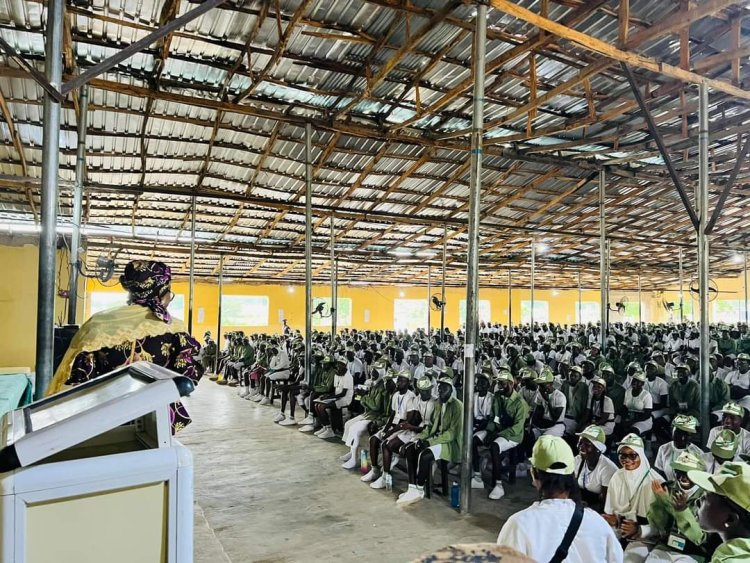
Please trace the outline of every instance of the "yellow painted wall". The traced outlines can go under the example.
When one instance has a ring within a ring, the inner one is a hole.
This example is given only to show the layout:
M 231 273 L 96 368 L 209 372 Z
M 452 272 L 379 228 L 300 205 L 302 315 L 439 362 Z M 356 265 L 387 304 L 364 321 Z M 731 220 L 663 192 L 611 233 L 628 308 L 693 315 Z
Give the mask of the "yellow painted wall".
M 14 246 L 0 245 L 0 263 L 2 267 L 0 278 L 0 367 L 25 367 L 34 368 L 36 344 L 35 345 L 37 296 L 38 246 L 33 244 Z M 62 271 L 62 288 L 67 289 L 67 268 L 68 256 L 67 251 L 62 250 L 57 253 L 58 267 L 56 271 Z M 55 322 L 65 321 L 67 299 L 55 298 Z M 85 284 L 81 280 L 80 291 L 82 296 Z M 83 317 L 82 306 L 79 310 L 79 322 Z
M 339 286 L 339 298 L 352 298 L 352 329 L 393 330 L 394 316 L 394 300 L 399 299 L 427 299 L 427 288 L 421 287 L 372 286 Z M 222 332 L 241 329 L 248 333 L 259 332 L 280 332 L 282 318 L 286 318 L 292 328 L 304 329 L 304 286 L 225 283 L 223 295 L 269 296 L 269 325 L 258 327 L 242 327 L 222 326 Z M 201 336 L 208 329 L 216 336 L 218 305 L 218 288 L 216 284 L 196 283 L 195 290 L 194 335 Z M 577 290 L 536 290 L 535 300 L 549 302 L 549 321 L 564 324 L 576 324 Z M 508 323 L 508 289 L 480 289 L 479 299 L 491 301 L 491 322 Z M 661 305 L 661 298 L 649 291 L 643 291 L 643 322 L 668 322 L 668 315 Z M 465 288 L 447 288 L 446 326 L 454 330 L 459 326 L 459 302 L 466 297 Z M 718 279 L 722 299 L 741 299 L 745 297 L 741 279 Z M 514 324 L 521 321 L 521 301 L 530 301 L 530 290 L 514 289 L 512 293 Z M 185 319 L 187 315 L 188 282 L 177 281 L 173 285 L 173 292 L 185 295 Z M 123 291 L 119 286 L 105 287 L 89 279 L 87 291 Z M 611 299 L 613 304 L 625 294 L 632 303 L 637 302 L 637 292 L 612 292 Z M 313 297 L 329 297 L 331 288 L 325 284 L 313 287 Z M 583 291 L 583 301 L 599 302 L 599 291 Z M 431 312 L 431 327 L 440 327 L 439 313 Z M 664 292 L 664 299 L 678 302 L 678 292 Z M 611 316 L 612 323 L 621 320 L 614 312 Z M 365 312 L 369 310 L 369 322 L 365 320 Z M 691 300 L 686 287 L 685 300 Z M 440 288 L 433 288 L 432 294 L 438 293 Z M 87 298 L 86 316 L 89 314 Z M 675 310 L 675 321 L 679 315 Z

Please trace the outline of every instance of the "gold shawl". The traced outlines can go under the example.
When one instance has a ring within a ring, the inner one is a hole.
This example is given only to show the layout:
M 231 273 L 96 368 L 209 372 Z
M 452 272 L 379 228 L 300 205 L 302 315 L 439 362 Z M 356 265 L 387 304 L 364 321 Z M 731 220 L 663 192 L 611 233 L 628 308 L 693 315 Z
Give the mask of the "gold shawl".
M 74 361 L 78 354 L 82 352 L 94 352 L 106 347 L 113 347 L 151 336 L 158 336 L 170 333 L 186 332 L 185 324 L 180 320 L 173 317 L 170 323 L 166 323 L 156 317 L 149 308 L 139 305 L 127 305 L 97 313 L 84 323 L 75 335 L 46 392 L 48 396 L 62 391 L 68 378 Z

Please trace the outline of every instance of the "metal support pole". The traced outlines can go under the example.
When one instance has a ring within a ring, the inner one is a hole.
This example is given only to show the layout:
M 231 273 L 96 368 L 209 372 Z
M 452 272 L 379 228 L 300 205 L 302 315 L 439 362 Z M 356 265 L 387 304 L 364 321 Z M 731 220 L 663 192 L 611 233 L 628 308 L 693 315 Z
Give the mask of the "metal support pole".
M 461 472 L 460 501 L 460 510 L 464 515 L 471 511 L 471 499 L 474 384 L 476 367 L 475 363 L 478 332 L 478 278 L 480 210 L 483 139 L 483 124 L 487 5 L 479 2 L 474 23 L 473 70 L 474 81 L 473 90 L 473 109 L 471 137 L 469 200 L 467 270 L 465 357 L 465 367 L 463 387 L 463 450 Z
M 611 247 L 610 240 L 606 240 L 606 269 L 605 273 L 606 277 L 606 322 L 607 332 L 609 329 L 609 321 L 610 315 L 609 308 L 609 304 L 611 281 L 610 259 L 611 255 Z
M 440 340 L 440 344 L 444 344 L 445 324 L 445 314 L 446 292 L 446 278 L 447 256 L 447 225 L 444 229 L 443 247 L 442 266 L 442 272 L 441 303 L 442 303 L 440 315 L 440 325 L 441 329 Z
M 431 266 L 432 265 L 428 264 L 427 289 L 427 336 L 429 339 L 431 332 Z
M 745 317 L 745 321 L 746 327 L 748 324 L 748 263 L 748 255 L 747 250 L 744 254 L 744 295 Z
M 36 377 L 35 398 L 40 399 L 44 397 L 53 375 L 54 339 L 54 324 L 57 222 L 60 131 L 61 104 L 46 93 L 44 97 L 41 196 L 41 227 L 38 269 L 38 288 L 36 342 Z M 46 75 L 49 82 L 53 87 L 60 90 L 62 75 L 62 46 L 64 7 L 64 0 L 49 0 L 48 5 L 45 56 Z
M 337 334 L 338 308 L 338 297 L 337 299 L 338 291 L 338 269 L 339 265 L 337 256 L 335 259 L 334 264 L 333 277 L 334 275 L 333 288 L 333 301 L 336 305 L 334 306 L 335 310 L 332 316 L 332 330 L 334 335 Z
M 642 319 L 642 294 L 641 275 L 640 271 L 637 278 L 638 286 L 638 308 L 639 320 L 639 324 L 642 324 L 643 320 Z
M 337 304 L 336 269 L 337 267 L 335 253 L 335 232 L 334 215 L 331 215 L 330 222 L 330 264 L 331 286 L 331 303 L 330 307 L 331 311 L 331 346 L 333 352 L 337 327 Z
M 217 347 L 217 351 L 215 363 L 214 372 L 216 375 L 218 372 L 218 361 L 221 350 L 222 337 L 221 333 L 222 325 L 222 307 L 223 285 L 224 259 L 224 255 L 222 254 L 219 259 L 219 268 L 218 291 L 218 305 L 217 328 L 217 334 L 216 339 Z
M 312 180 L 313 176 L 312 161 L 312 125 L 308 122 L 305 127 L 305 178 L 306 182 L 305 205 L 305 352 L 304 377 L 310 387 L 314 384 L 312 369 Z
M 578 287 L 578 323 L 579 325 L 583 324 L 582 313 L 582 296 L 581 277 L 581 273 L 579 269 L 577 277 Z
M 702 443 L 706 443 L 708 438 L 710 418 L 710 410 L 709 397 L 710 393 L 709 334 L 709 311 L 708 307 L 709 287 L 709 243 L 706 231 L 708 216 L 708 146 L 709 140 L 708 121 L 708 91 L 705 83 L 700 83 L 699 88 L 699 156 L 698 209 L 699 223 L 697 236 L 699 265 L 700 311 L 700 371 L 701 405 L 700 418 L 702 438 Z
M 531 246 L 531 266 L 530 289 L 531 304 L 530 319 L 531 329 L 532 327 L 532 334 L 535 320 L 534 309 L 535 311 L 535 280 L 536 258 L 536 244 L 535 239 L 532 239 Z
M 78 285 L 80 262 L 79 258 L 81 242 L 82 201 L 85 170 L 85 154 L 88 108 L 88 86 L 83 86 L 79 92 L 79 118 L 77 129 L 77 147 L 73 201 L 72 232 L 69 259 L 70 270 L 67 324 L 72 325 L 77 324 L 78 292 Z
M 508 334 L 510 335 L 512 328 L 512 272 L 510 268 L 508 271 Z
M 684 323 L 684 297 L 683 288 L 684 284 L 683 277 L 683 252 L 682 248 L 679 248 L 678 256 L 679 278 L 679 305 L 680 323 Z
M 603 167 L 599 173 L 599 187 L 598 191 L 599 199 L 599 228 L 600 232 L 599 239 L 600 261 L 600 343 L 602 354 L 606 351 L 608 324 L 608 252 L 606 234 L 606 209 L 605 205 L 606 173 Z
M 194 291 L 195 277 L 194 273 L 195 269 L 195 243 L 196 221 L 196 196 L 193 195 L 191 205 L 191 235 L 190 258 L 189 283 L 189 297 L 188 320 L 188 333 L 192 335 L 193 331 L 194 297 Z

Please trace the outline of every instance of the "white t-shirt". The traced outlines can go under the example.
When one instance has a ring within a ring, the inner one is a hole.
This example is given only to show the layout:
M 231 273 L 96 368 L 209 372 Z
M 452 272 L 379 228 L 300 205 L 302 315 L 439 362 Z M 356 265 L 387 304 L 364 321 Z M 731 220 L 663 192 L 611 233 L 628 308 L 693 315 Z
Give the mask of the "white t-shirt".
M 565 395 L 561 391 L 554 389 L 550 394 L 546 402 L 540 393 L 537 389 L 535 400 L 535 405 L 542 405 L 544 409 L 543 418 L 549 421 L 560 422 L 564 420 L 567 402 Z M 555 420 L 552 419 L 551 414 L 551 409 L 563 407 L 560 416 Z
M 618 468 L 609 458 L 604 455 L 600 455 L 599 460 L 595 468 L 591 471 L 579 454 L 578 454 L 575 458 L 575 473 L 578 483 L 581 488 L 596 494 L 600 493 L 603 487 L 608 487 L 611 479 Z
M 474 394 L 474 420 L 481 420 L 488 419 L 490 415 L 490 412 L 493 399 L 493 394 L 488 392 L 483 398 L 477 393 Z
M 661 404 L 663 394 L 664 395 L 668 395 L 669 391 L 668 386 L 665 380 L 658 376 L 652 381 L 647 381 L 644 385 L 644 389 L 648 391 L 651 395 L 653 404 L 665 407 L 666 405 Z
M 337 395 L 346 389 L 346 394 L 340 398 L 335 402 L 340 405 L 349 405 L 353 399 L 354 393 L 354 385 L 353 378 L 348 369 L 343 376 L 336 375 L 334 378 L 334 382 L 335 394 Z
M 417 401 L 417 397 L 413 391 L 407 390 L 403 395 L 397 392 L 393 394 L 391 401 L 391 407 L 394 414 L 393 423 L 396 424 L 401 421 L 405 421 L 407 413 L 417 408 L 415 405 Z
M 615 410 L 613 402 L 610 397 L 605 395 L 603 398 L 603 402 L 598 400 L 595 401 L 594 395 L 590 393 L 588 401 L 588 408 L 592 410 L 592 414 L 593 420 L 598 420 L 606 414 L 607 422 L 615 422 Z
M 731 386 L 737 386 L 741 388 L 746 389 L 750 388 L 750 371 L 743 374 L 739 373 L 739 369 L 727 374 L 725 381 Z
M 539 562 L 547 562 L 553 557 L 564 536 L 573 515 L 575 504 L 572 500 L 562 499 L 547 499 L 533 503 L 530 507 L 511 515 L 503 526 L 497 538 L 497 544 L 511 547 Z M 570 547 L 565 563 L 591 563 L 596 562 L 619 563 L 623 562 L 623 551 L 612 529 L 601 516 L 586 507 L 581 525 Z
M 644 410 L 653 408 L 653 403 L 651 394 L 644 388 L 638 396 L 634 397 L 632 392 L 632 388 L 628 388 L 625 393 L 624 404 L 627 410 L 635 412 L 643 412 Z
M 359 373 L 362 374 L 364 373 L 364 365 L 362 361 L 356 357 L 352 362 L 348 362 L 348 369 L 351 374 Z

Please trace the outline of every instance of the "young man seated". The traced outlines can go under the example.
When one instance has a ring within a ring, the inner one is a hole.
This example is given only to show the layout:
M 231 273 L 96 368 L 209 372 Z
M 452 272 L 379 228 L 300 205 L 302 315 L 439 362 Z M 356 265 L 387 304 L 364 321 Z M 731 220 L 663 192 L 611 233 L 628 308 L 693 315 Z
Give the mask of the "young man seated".
M 409 390 L 411 375 L 407 370 L 398 371 L 390 370 L 386 377 L 396 378 L 396 391 L 391 398 L 390 416 L 381 430 L 371 436 L 369 441 L 371 470 L 361 478 L 361 482 L 370 483 L 375 481 L 381 476 L 382 470 L 380 465 L 379 456 L 382 446 L 386 442 L 396 438 L 401 422 L 406 422 L 409 413 L 415 410 L 414 404 L 417 398 L 413 391 Z
M 715 427 L 710 430 L 708 440 L 706 446 L 710 447 L 719 433 L 723 430 L 730 430 L 737 435 L 738 441 L 738 453 L 742 455 L 750 455 L 750 433 L 742 426 L 745 416 L 745 410 L 742 406 L 735 402 L 728 402 L 722 408 L 720 412 L 722 416 L 721 421 L 721 425 Z
M 364 410 L 363 414 L 353 418 L 345 423 L 342 439 L 346 445 L 350 448 L 350 452 L 343 456 L 343 469 L 353 469 L 360 466 L 360 445 L 366 435 L 373 436 L 388 420 L 390 411 L 389 407 L 392 395 L 395 391 L 395 384 L 392 377 L 385 378 L 388 363 L 384 360 L 379 360 L 372 365 L 370 372 L 370 385 L 366 385 L 366 390 L 361 391 L 360 403 Z
M 277 383 L 283 381 L 288 381 L 291 375 L 290 366 L 290 360 L 284 345 L 273 344 L 270 350 L 270 359 L 268 369 L 264 375 L 265 381 L 265 396 L 260 402 L 261 405 L 272 405 Z
M 534 401 L 534 410 L 531 421 L 531 428 L 535 439 L 542 435 L 563 436 L 565 431 L 564 421 L 567 403 L 565 395 L 561 391 L 554 389 L 554 376 L 550 370 L 546 369 L 535 379 L 538 389 Z
M 460 461 L 463 441 L 463 403 L 453 396 L 454 388 L 450 377 L 442 376 L 438 383 L 439 404 L 435 405 L 435 411 L 428 426 L 417 436 L 417 440 L 408 444 L 405 450 L 409 480 L 409 487 L 407 491 L 398 497 L 397 504 L 402 506 L 417 502 L 424 498 L 424 487 L 434 460 L 443 460 L 456 463 Z
M 337 370 L 333 383 L 334 389 L 331 395 L 322 396 L 314 402 L 315 409 L 322 425 L 322 429 L 314 434 L 322 439 L 334 438 L 336 434 L 333 427 L 343 432 L 342 409 L 348 407 L 352 402 L 354 391 L 353 379 L 348 369 L 346 357 L 339 357 L 336 361 Z
M 315 412 L 315 400 L 319 397 L 325 397 L 330 395 L 334 389 L 334 381 L 337 371 L 336 363 L 333 357 L 329 355 L 324 357 L 320 369 L 316 369 L 315 375 L 312 388 L 307 396 L 302 399 L 301 406 L 307 411 L 307 416 L 300 424 L 299 432 L 311 432 L 316 430 L 316 420 L 313 413 Z
M 683 451 L 687 451 L 698 456 L 702 459 L 704 453 L 702 449 L 690 441 L 695 437 L 697 433 L 698 420 L 695 417 L 687 415 L 677 415 L 672 421 L 672 441 L 666 443 L 659 447 L 655 460 L 654 467 L 664 476 L 667 481 L 672 481 L 676 478 L 672 467 L 672 463 Z
M 406 415 L 406 419 L 399 422 L 398 429 L 389 440 L 382 442 L 383 463 L 381 476 L 369 486 L 374 489 L 386 488 L 390 489 L 393 483 L 392 479 L 391 468 L 398 463 L 398 455 L 405 445 L 415 441 L 419 433 L 426 428 L 433 415 L 436 401 L 432 397 L 433 382 L 428 376 L 423 376 L 417 382 L 416 386 L 418 395 L 412 402 L 411 409 Z
M 495 500 L 501 499 L 505 493 L 501 480 L 502 454 L 514 448 L 523 441 L 523 433 L 529 410 L 528 406 L 519 393 L 515 389 L 515 381 L 509 369 L 505 368 L 499 370 L 496 377 L 497 388 L 493 396 L 492 404 L 486 429 L 475 434 L 473 443 L 474 449 L 472 457 L 474 475 L 472 481 L 472 488 L 483 488 L 484 484 L 481 478 L 480 471 L 478 449 L 480 444 L 490 447 L 493 476 L 493 487 L 488 498 Z

